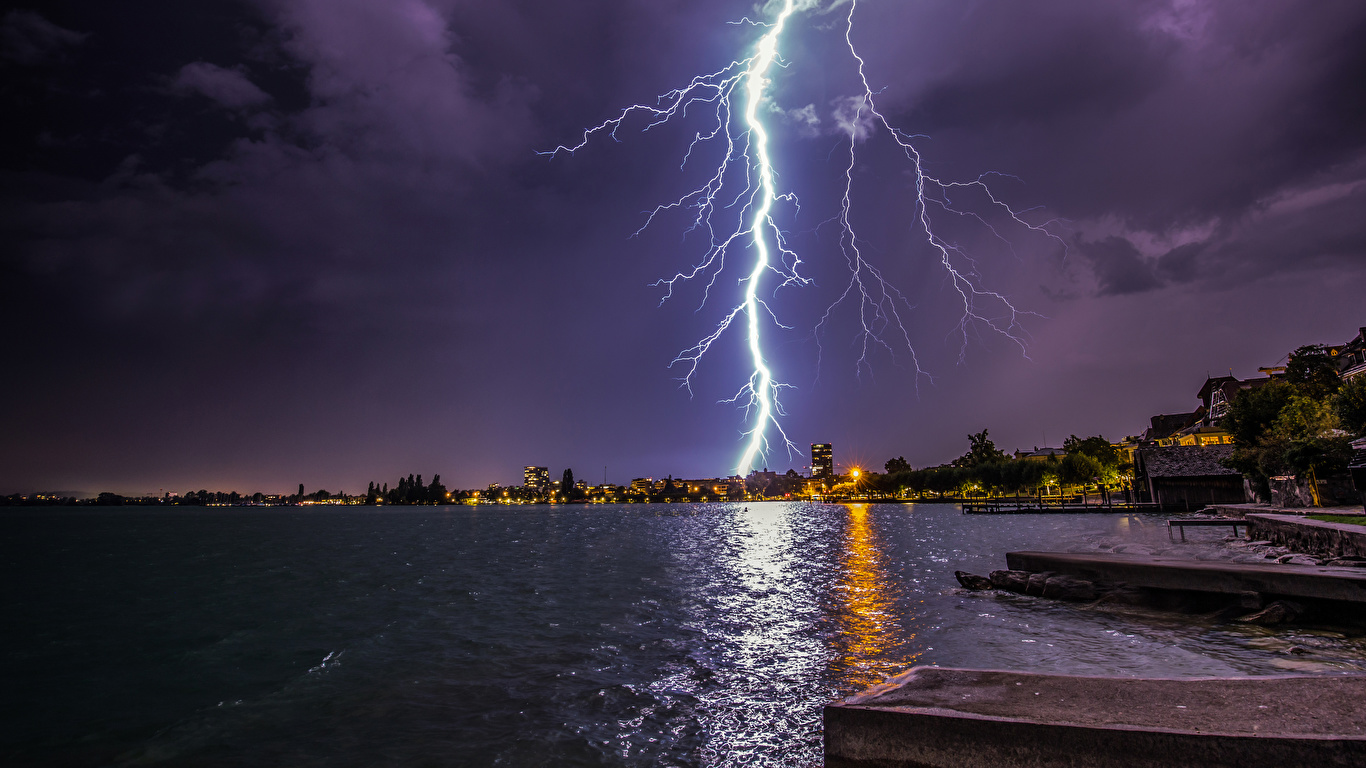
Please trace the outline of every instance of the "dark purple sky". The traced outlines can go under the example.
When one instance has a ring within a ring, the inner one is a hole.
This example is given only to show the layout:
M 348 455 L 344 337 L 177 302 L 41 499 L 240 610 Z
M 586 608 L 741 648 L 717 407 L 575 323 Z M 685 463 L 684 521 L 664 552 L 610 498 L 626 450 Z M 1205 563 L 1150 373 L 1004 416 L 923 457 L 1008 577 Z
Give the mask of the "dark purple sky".
M 694 262 L 702 245 L 667 217 L 633 240 L 644 211 L 691 188 L 702 169 L 677 167 L 696 124 L 634 132 L 550 162 L 534 153 L 743 53 L 757 32 L 725 23 L 756 12 L 750 3 L 640 0 L 482 3 L 438 0 L 205 0 L 201 2 L 54 2 L 23 6 L 0 18 L 0 278 L 4 370 L 0 491 L 290 490 L 298 484 L 352 492 L 417 471 L 459 487 L 516 482 L 529 462 L 623 483 L 638 475 L 710 476 L 730 473 L 741 451 L 741 415 L 715 400 L 731 395 L 746 374 L 739 334 L 704 363 L 693 398 L 678 388 L 669 360 L 714 326 L 724 302 L 695 313 L 695 292 L 661 306 L 652 282 Z M 843 259 L 820 222 L 834 214 L 843 149 L 830 112 L 854 90 L 852 62 L 839 45 L 843 10 L 799 16 L 783 51 L 792 65 L 774 79 L 772 105 L 783 112 L 814 105 L 817 128 L 773 117 L 781 184 L 802 196 L 802 212 L 786 222 L 816 284 L 783 292 L 773 305 L 793 330 L 770 335 L 772 365 L 789 384 L 784 423 L 794 442 L 833 441 L 837 462 L 876 465 L 897 454 L 919 467 L 952 459 L 982 427 L 1005 449 L 1058 443 L 1068 434 L 1133 435 L 1156 413 L 1190 410 L 1207 372 L 1252 375 L 1299 344 L 1348 340 L 1366 320 L 1366 11 L 1359 0 L 863 1 L 853 34 L 888 118 L 920 140 L 929 172 L 952 180 L 1000 170 L 997 193 L 1038 222 L 1056 217 L 1067 244 L 1012 230 L 1014 253 L 967 227 L 953 232 L 979 255 L 981 282 L 1030 312 L 1028 356 L 993 334 L 971 335 L 961 364 L 954 294 L 911 221 L 908 168 L 870 136 L 856 177 L 855 215 L 870 257 L 916 305 L 903 316 L 927 379 L 884 352 L 859 376 L 852 314 L 840 309 L 818 355 L 811 328 L 844 286 Z M 808 463 L 779 453 L 767 463 L 780 471 Z

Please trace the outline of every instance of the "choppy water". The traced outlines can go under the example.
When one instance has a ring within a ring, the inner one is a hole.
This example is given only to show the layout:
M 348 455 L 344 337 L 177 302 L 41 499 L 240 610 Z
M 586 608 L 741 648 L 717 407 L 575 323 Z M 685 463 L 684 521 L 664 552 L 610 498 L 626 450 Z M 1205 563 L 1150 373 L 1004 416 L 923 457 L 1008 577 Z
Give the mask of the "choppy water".
M 0 762 L 14 765 L 819 765 L 821 705 L 917 663 L 1079 673 L 1158 676 L 1263 674 L 1360 668 L 1366 644 L 1331 633 L 1277 632 L 1138 611 L 1108 611 L 1014 595 L 967 593 L 956 587 L 954 568 L 984 573 L 1002 566 L 1011 549 L 1088 548 L 1101 536 L 1157 539 L 1158 519 L 1112 515 L 963 516 L 953 506 L 766 504 L 745 505 L 273 510 L 18 510 L 0 514 L 0 586 L 5 629 L 0 635 Z M 1310 647 L 1309 656 L 1286 656 L 1290 644 Z

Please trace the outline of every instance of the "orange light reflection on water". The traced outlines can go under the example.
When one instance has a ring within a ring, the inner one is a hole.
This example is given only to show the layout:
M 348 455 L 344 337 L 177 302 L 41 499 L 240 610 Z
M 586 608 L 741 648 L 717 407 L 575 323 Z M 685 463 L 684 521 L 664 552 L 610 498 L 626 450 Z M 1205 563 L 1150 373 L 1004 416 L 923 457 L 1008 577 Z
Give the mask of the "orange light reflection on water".
M 850 504 L 841 563 L 843 576 L 833 591 L 831 605 L 839 632 L 833 639 L 829 668 L 847 691 L 853 692 L 880 682 L 907 669 L 919 654 L 908 653 L 915 634 L 902 628 L 915 617 L 899 613 L 895 582 L 889 576 L 887 559 L 882 550 L 871 520 L 871 507 L 867 504 Z

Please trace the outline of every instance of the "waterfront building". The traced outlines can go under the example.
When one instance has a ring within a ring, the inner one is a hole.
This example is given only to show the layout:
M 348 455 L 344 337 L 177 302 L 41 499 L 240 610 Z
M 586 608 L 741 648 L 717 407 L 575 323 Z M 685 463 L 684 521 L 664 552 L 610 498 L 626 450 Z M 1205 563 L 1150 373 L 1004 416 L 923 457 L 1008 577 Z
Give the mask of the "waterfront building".
M 826 481 L 834 480 L 834 469 L 832 443 L 812 443 L 811 448 L 811 478 Z
M 689 494 L 700 494 L 721 497 L 729 495 L 734 484 L 729 480 L 717 478 L 705 478 L 701 479 L 674 481 L 686 488 Z
M 1198 509 L 1208 504 L 1233 504 L 1246 502 L 1246 485 L 1239 471 L 1224 467 L 1220 462 L 1233 452 L 1232 445 L 1206 446 L 1169 446 L 1139 448 L 1135 453 L 1135 488 L 1150 501 L 1160 504 L 1165 508 Z
M 633 493 L 643 493 L 647 494 L 652 492 L 654 479 L 648 478 L 636 478 L 631 481 L 630 488 Z
M 548 467 L 530 466 L 524 467 L 524 486 L 529 488 L 544 489 L 550 485 Z

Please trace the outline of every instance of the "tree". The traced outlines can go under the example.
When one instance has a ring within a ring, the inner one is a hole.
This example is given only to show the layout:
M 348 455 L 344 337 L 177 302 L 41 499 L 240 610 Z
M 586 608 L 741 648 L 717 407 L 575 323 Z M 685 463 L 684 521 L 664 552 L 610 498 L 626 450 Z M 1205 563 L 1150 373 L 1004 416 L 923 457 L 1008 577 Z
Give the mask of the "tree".
M 561 483 L 561 491 L 566 499 L 573 498 L 575 491 L 575 483 L 572 469 L 567 468 L 563 471 Z
M 1334 400 L 1321 395 L 1324 389 L 1314 383 L 1314 366 L 1301 365 L 1300 380 L 1297 384 L 1272 383 L 1255 390 L 1241 392 L 1234 399 L 1224 423 L 1235 438 L 1235 450 L 1224 464 L 1240 471 L 1256 486 L 1263 497 L 1270 498 L 1269 478 L 1277 475 L 1311 473 L 1322 477 L 1345 471 L 1350 452 L 1350 441 L 1337 430 L 1339 422 Z
M 1076 435 L 1072 435 L 1063 442 L 1063 449 L 1068 454 L 1079 453 L 1096 459 L 1102 467 L 1109 468 L 1116 467 L 1120 462 L 1120 456 L 1118 450 L 1101 435 L 1080 439 Z
M 931 470 L 932 474 L 927 478 L 926 489 L 936 493 L 942 494 L 957 490 L 962 484 L 960 480 L 961 476 L 960 471 L 952 467 L 939 467 Z
M 434 504 L 442 504 L 447 503 L 447 489 L 440 481 L 439 474 L 434 474 L 431 483 L 427 489 L 427 502 Z
M 1132 465 L 1123 454 L 1101 435 L 1080 439 L 1076 435 L 1072 435 L 1063 442 L 1063 449 L 1069 454 L 1077 454 L 1091 457 L 1099 463 L 1101 471 L 1095 475 L 1104 483 L 1123 483 L 1132 477 Z
M 300 500 L 305 496 L 305 491 L 304 484 L 300 482 L 297 495 Z
M 1270 426 L 1269 432 L 1274 436 L 1293 441 L 1300 441 L 1326 436 L 1338 426 L 1337 418 L 1329 402 L 1295 394 L 1288 399 Z
M 1343 384 L 1333 400 L 1334 409 L 1343 429 L 1355 435 L 1366 435 L 1366 376 L 1357 376 Z
M 1095 458 L 1084 453 L 1070 453 L 1064 457 L 1059 466 L 1059 479 L 1065 485 L 1087 485 L 1100 477 L 1104 470 L 1102 464 Z
M 1284 383 L 1274 381 L 1258 388 L 1240 391 L 1229 404 L 1229 410 L 1221 421 L 1221 426 L 1233 436 L 1237 445 L 1250 447 L 1255 445 L 1279 415 L 1281 410 L 1294 392 L 1294 387 Z
M 1286 379 L 1303 394 L 1312 398 L 1325 398 L 1336 392 L 1340 386 L 1336 361 L 1324 345 L 1305 345 L 1290 353 L 1286 368 Z
M 1007 457 L 1004 452 L 997 449 L 993 442 L 988 438 L 988 430 L 984 429 L 980 433 L 968 435 L 970 446 L 969 451 L 961 457 L 952 462 L 952 466 L 967 468 L 973 467 L 983 463 L 1003 460 Z
M 909 472 L 911 467 L 904 457 L 899 456 L 884 463 L 884 468 L 888 474 L 893 474 L 901 472 Z

